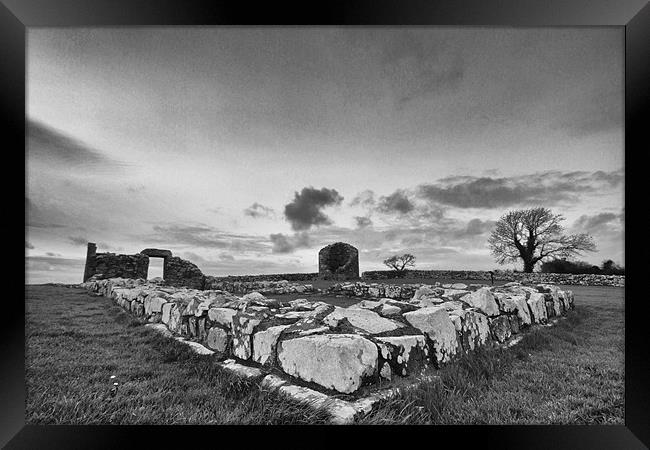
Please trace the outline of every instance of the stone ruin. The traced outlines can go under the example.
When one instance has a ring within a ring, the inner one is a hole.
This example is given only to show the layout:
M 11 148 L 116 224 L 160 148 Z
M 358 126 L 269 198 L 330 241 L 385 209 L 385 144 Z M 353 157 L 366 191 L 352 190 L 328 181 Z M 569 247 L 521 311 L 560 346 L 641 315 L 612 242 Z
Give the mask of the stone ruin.
M 479 347 L 506 344 L 527 329 L 538 324 L 544 324 L 574 308 L 573 293 L 548 284 L 530 285 L 511 283 L 503 286 L 467 285 L 462 283 L 421 285 L 413 292 L 384 287 L 384 294 L 395 298 L 361 297 L 359 303 L 345 308 L 303 298 L 288 300 L 270 298 L 258 292 L 237 296 L 227 291 L 214 289 L 202 290 L 165 286 L 158 283 L 124 278 L 100 279 L 91 278 L 80 286 L 94 294 L 106 296 L 144 321 L 164 328 L 167 333 L 193 345 L 199 345 L 219 360 L 233 361 L 282 378 L 285 382 L 298 383 L 326 393 L 350 397 L 380 387 L 390 386 L 404 378 L 416 379 L 428 368 L 436 369 Z
M 96 243 L 88 243 L 86 261 L 84 273 L 84 282 L 91 278 L 98 279 L 121 278 L 142 279 L 146 280 L 148 275 L 149 257 L 163 258 L 163 278 L 166 284 L 172 286 L 179 286 L 203 290 L 206 277 L 196 265 L 189 261 L 173 256 L 170 250 L 147 248 L 136 254 L 130 255 L 108 253 L 96 253 Z
M 323 279 L 346 280 L 359 279 L 359 261 L 358 250 L 350 244 L 341 242 L 337 242 L 324 247 L 319 252 L 319 278 Z

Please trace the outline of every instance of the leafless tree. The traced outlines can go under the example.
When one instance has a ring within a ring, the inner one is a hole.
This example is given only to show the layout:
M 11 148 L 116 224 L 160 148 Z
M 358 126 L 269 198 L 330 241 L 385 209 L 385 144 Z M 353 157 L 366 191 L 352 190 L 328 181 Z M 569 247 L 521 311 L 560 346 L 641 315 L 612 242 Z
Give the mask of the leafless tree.
M 395 255 L 383 261 L 383 264 L 397 271 L 403 271 L 407 267 L 414 267 L 416 257 L 411 254 L 407 253 L 400 256 L 399 255 Z
M 595 251 L 596 247 L 591 236 L 585 234 L 565 235 L 561 222 L 565 219 L 561 214 L 554 214 L 547 208 L 539 207 L 531 209 L 510 211 L 504 215 L 497 221 L 495 229 L 488 240 L 492 253 L 499 264 L 523 260 L 524 272 L 532 272 L 536 263 L 548 257 L 572 257 L 584 251 Z

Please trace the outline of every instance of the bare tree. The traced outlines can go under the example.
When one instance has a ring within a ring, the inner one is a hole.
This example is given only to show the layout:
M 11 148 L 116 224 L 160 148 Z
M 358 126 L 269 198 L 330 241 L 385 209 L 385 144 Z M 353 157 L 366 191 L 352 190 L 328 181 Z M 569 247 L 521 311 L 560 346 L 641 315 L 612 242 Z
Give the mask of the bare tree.
M 400 256 L 399 255 L 395 255 L 383 261 L 383 264 L 397 271 L 403 271 L 407 267 L 414 267 L 416 257 L 411 254 L 407 253 Z
M 587 234 L 563 235 L 564 229 L 560 223 L 565 219 L 561 214 L 553 214 L 549 209 L 541 207 L 532 209 L 511 211 L 504 215 L 497 221 L 495 229 L 488 240 L 492 253 L 499 264 L 523 260 L 524 272 L 532 272 L 536 263 L 548 257 L 572 257 L 584 251 L 595 251 L 596 247 L 591 236 Z

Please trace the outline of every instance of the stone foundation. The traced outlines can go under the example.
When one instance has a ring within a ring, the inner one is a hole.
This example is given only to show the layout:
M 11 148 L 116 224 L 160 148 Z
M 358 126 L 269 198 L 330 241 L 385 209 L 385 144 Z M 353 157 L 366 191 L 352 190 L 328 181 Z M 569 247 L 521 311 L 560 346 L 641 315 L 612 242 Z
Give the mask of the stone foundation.
M 122 307 L 149 323 L 162 323 L 172 333 L 210 348 L 218 359 L 233 358 L 245 365 L 254 366 L 328 393 L 355 394 L 365 386 L 387 385 L 402 377 L 418 375 L 428 367 L 439 368 L 461 354 L 483 346 L 505 343 L 534 324 L 542 324 L 574 307 L 573 293 L 552 285 L 525 286 L 515 282 L 499 287 L 460 284 L 449 285 L 420 285 L 416 288 L 375 285 L 350 284 L 367 298 L 350 308 L 340 308 L 322 302 L 303 299 L 285 301 L 269 298 L 258 292 L 237 296 L 225 290 L 176 288 L 142 280 L 117 278 L 86 281 L 80 286 L 92 293 L 109 297 Z

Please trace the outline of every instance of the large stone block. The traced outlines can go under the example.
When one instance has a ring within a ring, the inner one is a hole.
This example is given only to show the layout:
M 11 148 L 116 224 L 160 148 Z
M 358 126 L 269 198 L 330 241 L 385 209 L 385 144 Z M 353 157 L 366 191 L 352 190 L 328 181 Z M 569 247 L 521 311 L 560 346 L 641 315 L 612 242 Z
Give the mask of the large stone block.
M 358 335 L 346 334 L 309 336 L 282 341 L 278 345 L 278 362 L 280 367 L 285 373 L 308 382 L 312 382 L 329 389 L 344 393 L 353 393 L 362 385 L 364 378 L 373 376 L 378 368 L 378 350 L 374 343 Z
M 288 325 L 278 325 L 258 332 L 253 335 L 253 360 L 258 363 L 263 364 L 272 364 L 275 359 L 276 345 L 282 331 L 288 327 Z
M 402 316 L 407 320 L 409 324 L 423 332 L 432 342 L 433 357 L 437 364 L 440 364 L 448 361 L 458 352 L 458 344 L 455 327 L 447 311 L 444 307 L 430 307 L 406 313 Z
M 336 327 L 339 321 L 343 319 L 347 319 L 351 325 L 371 334 L 376 334 L 395 330 L 404 326 L 403 324 L 383 317 L 372 311 L 367 309 L 350 307 L 351 308 L 337 308 L 330 314 L 323 319 L 323 322 L 329 326 Z
M 208 330 L 206 341 L 207 346 L 211 349 L 223 355 L 227 353 L 228 346 L 230 341 L 230 336 L 228 332 L 218 327 L 213 327 Z
M 498 316 L 500 312 L 494 297 L 489 288 L 485 287 L 461 297 L 462 301 L 478 309 L 488 316 Z
M 546 323 L 548 318 L 546 306 L 545 298 L 544 294 L 540 293 L 530 293 L 530 297 L 528 298 L 527 303 L 529 306 L 532 317 L 533 323 Z

